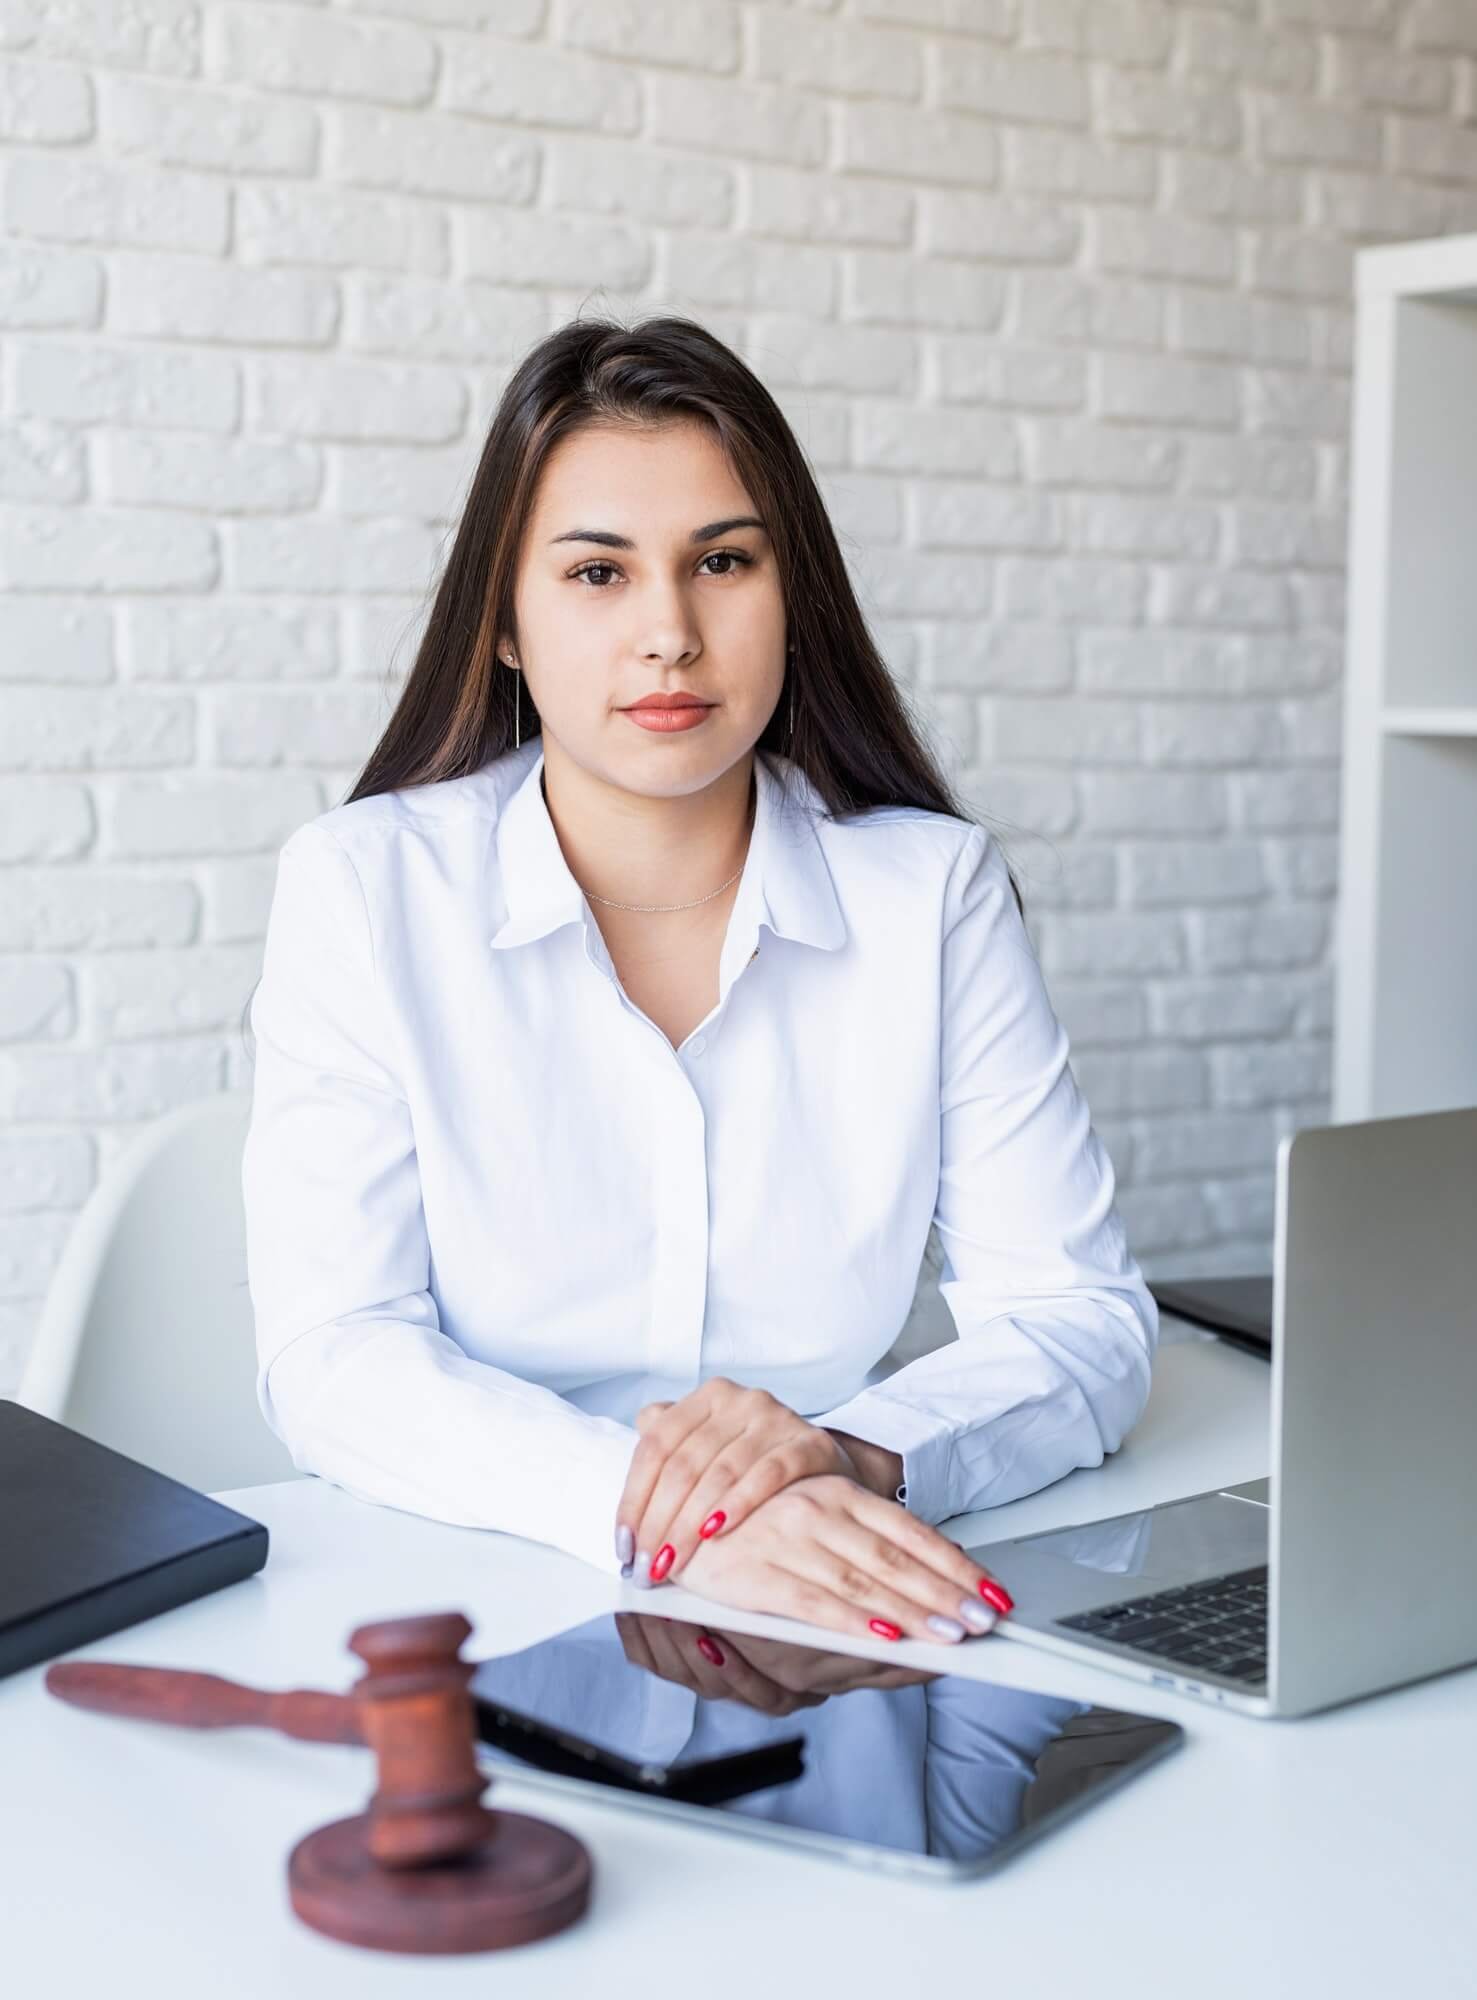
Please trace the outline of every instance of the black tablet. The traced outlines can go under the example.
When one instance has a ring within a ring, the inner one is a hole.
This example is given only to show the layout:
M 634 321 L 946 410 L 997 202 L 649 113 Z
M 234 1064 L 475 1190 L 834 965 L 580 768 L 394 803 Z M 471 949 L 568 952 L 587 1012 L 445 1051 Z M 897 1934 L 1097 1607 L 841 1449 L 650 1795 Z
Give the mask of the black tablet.
M 862 1865 L 949 1878 L 973 1878 L 993 1871 L 1066 1820 L 1095 1805 L 1183 1742 L 1181 1725 L 1137 1712 L 1003 1686 L 941 1667 L 934 1671 L 632 1611 L 607 1614 L 524 1650 L 478 1663 L 470 1689 L 488 1721 L 476 1754 L 485 1773 L 591 1794 L 709 1829 L 775 1840 Z M 706 1767 L 732 1772 L 753 1756 L 754 1788 L 701 1784 Z M 621 1769 L 645 1774 L 639 1786 L 608 1775 Z M 580 1744 L 587 1746 L 587 1770 L 577 1771 Z

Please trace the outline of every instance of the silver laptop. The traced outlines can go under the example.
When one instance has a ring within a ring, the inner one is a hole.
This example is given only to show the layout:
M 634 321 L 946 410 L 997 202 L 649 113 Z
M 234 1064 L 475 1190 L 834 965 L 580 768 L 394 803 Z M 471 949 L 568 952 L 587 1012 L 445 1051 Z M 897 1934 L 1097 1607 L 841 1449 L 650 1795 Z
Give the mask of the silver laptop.
M 1006 1584 L 1017 1604 L 1005 1627 L 1027 1641 L 1258 1716 L 1301 1715 L 1477 1661 L 1477 1107 L 1306 1128 L 1279 1141 L 1277 1160 L 1270 1476 L 1113 1519 L 977 1546 L 970 1553 Z

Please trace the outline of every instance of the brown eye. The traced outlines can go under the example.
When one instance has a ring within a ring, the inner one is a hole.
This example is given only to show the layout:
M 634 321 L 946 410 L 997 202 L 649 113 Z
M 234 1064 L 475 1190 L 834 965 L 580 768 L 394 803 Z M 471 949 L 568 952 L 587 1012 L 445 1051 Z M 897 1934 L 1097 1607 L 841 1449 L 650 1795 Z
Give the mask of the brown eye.
M 611 562 L 595 559 L 581 565 L 569 573 L 571 580 L 577 578 L 585 580 L 594 589 L 604 589 L 609 587 L 608 583 L 596 579 L 595 572 L 619 575 L 618 566 Z M 711 552 L 700 561 L 700 569 L 710 562 L 722 560 L 741 567 L 750 566 L 754 559 L 740 550 L 720 550 Z M 730 569 L 721 572 L 707 571 L 709 577 L 730 576 L 736 572 Z

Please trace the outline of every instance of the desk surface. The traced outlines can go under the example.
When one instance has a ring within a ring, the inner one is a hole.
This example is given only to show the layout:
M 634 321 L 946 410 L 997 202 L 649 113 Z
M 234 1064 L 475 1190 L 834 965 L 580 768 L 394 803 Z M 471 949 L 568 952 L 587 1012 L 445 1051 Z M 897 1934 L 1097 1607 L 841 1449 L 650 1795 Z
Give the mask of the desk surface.
M 572 1826 L 594 1854 L 596 1886 L 589 1916 L 562 1937 L 506 1953 L 422 1960 L 370 1953 L 320 1937 L 298 1922 L 286 1902 L 286 1854 L 308 1829 L 365 1808 L 375 1769 L 366 1749 L 298 1744 L 258 1730 L 197 1732 L 94 1716 L 47 1695 L 40 1666 L 0 1682 L 0 1899 L 6 1987 L 17 1994 L 198 1996 L 221 2000 L 360 2000 L 454 1990 L 568 1997 L 577 1981 L 609 2000 L 646 1995 L 674 1977 L 699 2000 L 752 2000 L 757 1976 L 772 2000 L 803 1994 L 910 1995 L 936 1982 L 1015 1994 L 1311 2000 L 1403 1990 L 1434 2000 L 1473 1993 L 1472 1794 L 1477 1775 L 1477 1669 L 1292 1723 L 1242 1718 L 995 1635 L 957 1648 L 837 1640 L 838 1648 L 1174 1717 L 1188 1733 L 1177 1755 L 1000 1872 L 977 1883 L 916 1882 L 564 1797 L 500 1776 L 489 1798 Z M 257 1577 L 69 1655 L 212 1670 L 263 1687 L 350 1687 L 362 1669 L 344 1642 L 367 1619 L 459 1608 L 475 1626 L 467 1657 L 506 1651 L 624 1604 L 649 1611 L 653 1598 L 549 1548 L 364 1504 L 313 1478 L 219 1494 L 271 1530 L 269 1563 Z M 976 1541 L 1093 1519 L 1267 1472 L 1268 1367 L 1262 1360 L 1215 1342 L 1162 1347 L 1148 1411 L 1119 1454 L 1018 1503 L 949 1524 L 958 1539 Z M 728 1611 L 676 1587 L 660 1594 L 671 1612 L 781 1637 L 807 1633 L 790 1621 Z

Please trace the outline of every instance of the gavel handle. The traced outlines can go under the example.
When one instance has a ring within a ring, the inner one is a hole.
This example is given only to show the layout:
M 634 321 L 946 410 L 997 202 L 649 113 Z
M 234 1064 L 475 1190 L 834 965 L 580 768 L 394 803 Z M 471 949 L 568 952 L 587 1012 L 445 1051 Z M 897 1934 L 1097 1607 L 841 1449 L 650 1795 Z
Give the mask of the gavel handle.
M 214 1675 L 191 1671 L 90 1661 L 52 1663 L 43 1679 L 48 1691 L 72 1704 L 102 1713 L 195 1728 L 266 1727 L 302 1741 L 364 1745 L 366 1741 L 353 1697 L 314 1689 L 276 1692 L 255 1689 Z

